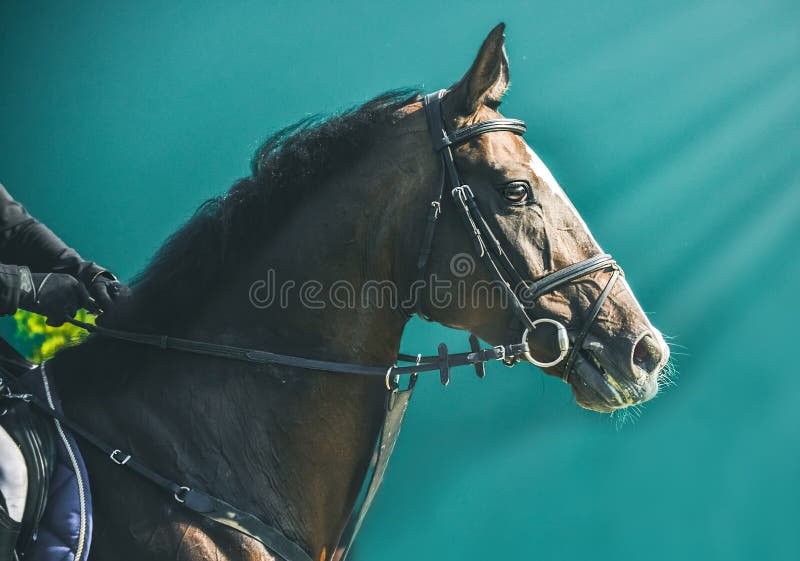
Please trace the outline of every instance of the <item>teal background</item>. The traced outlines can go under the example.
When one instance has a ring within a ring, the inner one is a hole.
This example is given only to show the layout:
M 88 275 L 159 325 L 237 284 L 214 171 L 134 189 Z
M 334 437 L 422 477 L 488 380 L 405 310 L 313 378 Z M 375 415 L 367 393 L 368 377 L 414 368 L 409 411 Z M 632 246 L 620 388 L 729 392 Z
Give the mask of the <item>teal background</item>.
M 445 87 L 462 76 L 491 26 L 506 20 L 512 83 L 503 111 L 529 122 L 528 138 L 576 203 L 604 247 L 616 255 L 652 321 L 673 339 L 679 385 L 645 406 L 640 419 L 623 425 L 577 407 L 565 385 L 528 366 L 509 370 L 493 365 L 483 382 L 464 372 L 445 390 L 429 379 L 420 384 L 385 484 L 360 538 L 357 559 L 800 559 L 800 376 L 796 368 L 800 224 L 800 3 L 786 2 L 409 2 L 271 2 L 3 3 L 0 7 L 0 180 L 41 219 L 85 254 L 129 278 L 201 201 L 224 190 L 246 171 L 251 152 L 269 132 L 311 113 L 337 111 L 395 86 Z M 407 351 L 430 350 L 439 339 L 460 350 L 467 336 L 414 321 L 402 344 Z

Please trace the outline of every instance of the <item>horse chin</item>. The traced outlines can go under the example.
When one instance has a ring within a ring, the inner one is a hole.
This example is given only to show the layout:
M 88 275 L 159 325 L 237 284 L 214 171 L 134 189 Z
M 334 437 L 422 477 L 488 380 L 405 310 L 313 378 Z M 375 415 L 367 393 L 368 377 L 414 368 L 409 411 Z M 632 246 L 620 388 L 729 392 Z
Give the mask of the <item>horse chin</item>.
M 576 401 L 581 407 L 598 412 L 608 413 L 631 406 L 640 404 L 653 398 L 659 389 L 655 378 L 643 384 L 634 384 L 620 380 L 624 377 L 614 375 L 599 357 L 590 351 L 582 350 L 579 354 L 569 378 L 569 383 Z

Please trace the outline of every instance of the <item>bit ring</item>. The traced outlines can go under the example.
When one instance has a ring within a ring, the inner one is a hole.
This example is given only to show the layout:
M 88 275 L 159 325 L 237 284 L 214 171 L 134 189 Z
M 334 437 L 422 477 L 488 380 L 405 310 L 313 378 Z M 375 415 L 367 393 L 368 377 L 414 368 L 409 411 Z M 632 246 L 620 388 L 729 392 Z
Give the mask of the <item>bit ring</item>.
M 521 354 L 527 360 L 533 364 L 541 368 L 545 368 L 554 366 L 561 362 L 567 356 L 569 348 L 569 337 L 565 326 L 561 323 L 555 320 L 547 318 L 541 318 L 532 322 L 530 327 L 524 329 L 521 342 L 526 350 Z M 548 323 L 554 325 L 557 330 L 557 337 L 559 352 L 559 356 L 555 359 L 551 361 L 540 361 L 536 359 L 531 355 L 527 341 L 527 337 L 531 329 L 543 323 Z

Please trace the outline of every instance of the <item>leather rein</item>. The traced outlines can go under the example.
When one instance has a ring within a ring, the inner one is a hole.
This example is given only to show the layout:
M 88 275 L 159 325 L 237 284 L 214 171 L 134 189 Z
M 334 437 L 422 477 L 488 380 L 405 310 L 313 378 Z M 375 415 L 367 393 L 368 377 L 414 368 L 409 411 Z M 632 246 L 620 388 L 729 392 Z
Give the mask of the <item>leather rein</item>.
M 622 271 L 610 255 L 598 255 L 550 273 L 534 282 L 527 282 L 514 266 L 482 214 L 472 189 L 460 181 L 451 147 L 490 132 L 505 131 L 521 135 L 527 130 L 524 121 L 513 119 L 496 119 L 482 122 L 448 133 L 443 119 L 441 102 L 446 91 L 442 90 L 425 96 L 423 102 L 432 144 L 442 161 L 443 179 L 429 208 L 422 246 L 417 263 L 418 279 L 424 281 L 446 185 L 473 243 L 475 252 L 503 288 L 523 329 L 520 341 L 482 349 L 474 334 L 469 337 L 470 352 L 450 354 L 444 342 L 438 346 L 438 354 L 430 356 L 399 354 L 398 361 L 412 363 L 406 366 L 375 366 L 304 358 L 254 349 L 154 334 L 125 331 L 68 319 L 69 323 L 99 336 L 158 348 L 258 364 L 268 364 L 333 373 L 344 373 L 384 378 L 389 397 L 397 395 L 399 375 L 410 375 L 404 405 L 420 373 L 438 371 L 441 384 L 449 384 L 451 368 L 472 365 L 480 378 L 485 376 L 485 362 L 500 360 L 510 367 L 523 358 L 541 367 L 549 367 L 564 362 L 563 379 L 567 380 L 590 328 Z M 180 484 L 156 473 L 132 456 L 108 444 L 52 409 L 33 394 L 8 394 L 1 397 L 27 401 L 68 428 L 121 466 L 128 468 L 171 493 L 177 501 L 198 514 L 236 530 L 262 543 L 272 552 L 289 561 L 311 561 L 310 557 L 300 546 L 254 516 L 202 491 Z M 533 302 L 541 296 L 587 275 L 602 270 L 612 270 L 610 279 L 598 297 L 571 345 L 566 327 L 556 320 L 548 318 L 532 319 L 517 290 L 521 290 L 526 301 Z M 526 339 L 542 323 L 556 326 L 559 355 L 555 360 L 541 361 L 532 356 Z M 346 548 L 340 559 L 346 554 L 369 504 L 354 507 L 352 528 L 345 531 Z M 376 449 L 381 450 L 388 433 L 390 454 L 403 416 L 401 412 L 393 421 L 392 430 L 388 431 L 386 421 Z M 380 477 L 370 479 L 367 496 L 374 496 L 389 457 L 385 454 L 379 467 Z M 428 319 L 418 301 L 416 312 L 424 319 Z M 391 416 L 391 406 L 387 406 L 387 417 Z

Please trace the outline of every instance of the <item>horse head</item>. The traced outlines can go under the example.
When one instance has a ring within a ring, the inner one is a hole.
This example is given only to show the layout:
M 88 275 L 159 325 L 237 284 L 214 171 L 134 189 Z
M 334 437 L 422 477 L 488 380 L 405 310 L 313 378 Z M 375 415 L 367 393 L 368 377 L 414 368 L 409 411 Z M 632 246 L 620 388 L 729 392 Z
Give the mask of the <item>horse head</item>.
M 472 332 L 493 345 L 507 344 L 510 337 L 519 337 L 526 325 L 520 325 L 499 284 L 514 279 L 491 274 L 493 265 L 478 258 L 490 249 L 475 244 L 470 233 L 484 218 L 483 244 L 490 247 L 495 236 L 512 267 L 522 276 L 523 285 L 515 287 L 530 319 L 547 319 L 525 333 L 530 352 L 523 355 L 541 366 L 546 373 L 567 380 L 579 405 L 604 413 L 650 400 L 657 393 L 659 373 L 667 363 L 670 352 L 661 334 L 650 322 L 625 279 L 614 262 L 525 301 L 539 279 L 604 254 L 590 230 L 552 174 L 520 134 L 499 128 L 451 146 L 460 183 L 467 185 L 480 214 L 467 219 L 466 230 L 458 197 L 449 197 L 446 188 L 425 274 L 427 290 L 421 291 L 420 309 L 431 319 L 450 327 Z M 502 24 L 489 33 L 469 71 L 440 98 L 444 130 L 452 132 L 504 118 L 497 110 L 510 81 Z M 442 164 L 431 158 L 430 139 L 420 134 L 420 157 L 434 169 L 423 188 L 430 199 L 442 180 Z M 570 360 L 559 360 L 557 329 L 565 325 L 571 345 L 578 345 Z M 453 288 L 454 297 L 444 299 L 436 297 L 435 283 Z M 405 108 L 406 113 L 425 112 L 420 103 Z M 405 260 L 413 255 L 420 240 L 414 238 Z

